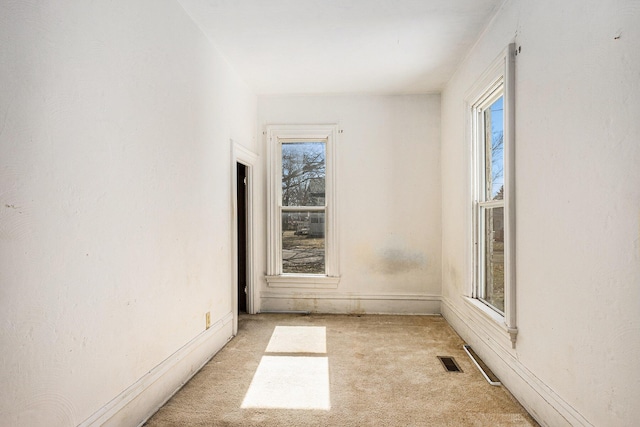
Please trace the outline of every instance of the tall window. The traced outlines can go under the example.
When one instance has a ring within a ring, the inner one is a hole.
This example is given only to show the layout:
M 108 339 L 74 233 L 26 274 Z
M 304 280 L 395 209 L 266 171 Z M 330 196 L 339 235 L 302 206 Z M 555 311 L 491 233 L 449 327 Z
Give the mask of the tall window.
M 269 147 L 269 188 L 269 257 L 267 280 L 270 286 L 293 286 L 336 287 L 338 273 L 336 244 L 334 163 L 333 159 L 336 128 L 332 125 L 304 126 L 300 125 L 268 126 L 267 135 Z
M 283 139 L 279 141 L 281 154 L 281 202 L 280 213 L 282 230 L 282 245 L 281 249 L 282 273 L 326 274 L 325 255 L 325 192 L 326 170 L 326 141 L 304 141 Z
M 504 296 L 505 274 L 504 239 L 505 235 L 504 224 L 504 110 L 504 85 L 500 84 L 474 107 L 477 124 L 476 152 L 477 156 L 477 190 L 476 215 L 477 227 L 476 232 L 477 258 L 477 285 L 476 296 L 488 305 L 499 312 L 504 314 Z
M 472 296 L 504 321 L 513 343 L 517 332 L 515 319 L 515 189 L 514 170 L 515 160 L 514 127 L 515 123 L 514 108 L 515 46 L 511 45 L 496 60 L 476 85 L 468 100 L 470 110 L 473 183 L 472 189 L 473 215 L 472 221 L 473 239 L 473 279 Z

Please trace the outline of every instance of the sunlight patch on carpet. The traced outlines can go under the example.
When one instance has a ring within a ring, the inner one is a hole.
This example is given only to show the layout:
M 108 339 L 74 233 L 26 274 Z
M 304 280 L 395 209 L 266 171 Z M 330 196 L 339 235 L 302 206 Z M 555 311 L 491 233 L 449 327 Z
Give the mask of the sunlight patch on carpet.
M 263 356 L 242 404 L 241 408 L 269 408 L 292 409 L 311 409 L 330 410 L 330 400 L 328 362 L 328 357 L 280 356 Z
M 266 350 L 267 353 L 326 353 L 326 327 L 322 326 L 276 326 Z

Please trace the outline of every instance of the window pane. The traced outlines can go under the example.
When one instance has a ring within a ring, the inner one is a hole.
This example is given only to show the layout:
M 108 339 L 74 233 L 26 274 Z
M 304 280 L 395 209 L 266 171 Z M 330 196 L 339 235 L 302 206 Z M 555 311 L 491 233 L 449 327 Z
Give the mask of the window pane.
M 484 269 L 485 273 L 484 282 L 484 300 L 491 305 L 503 313 L 504 311 L 504 208 L 500 207 L 488 208 L 484 209 L 485 215 L 485 228 Z
M 504 185 L 504 132 L 503 107 L 503 98 L 502 96 L 484 111 L 485 135 L 485 162 L 486 200 L 499 200 L 503 199 Z
M 283 142 L 282 147 L 282 206 L 325 206 L 325 167 L 326 151 L 324 142 Z
M 325 274 L 325 211 L 313 212 L 291 211 L 282 213 L 282 273 L 321 274 Z

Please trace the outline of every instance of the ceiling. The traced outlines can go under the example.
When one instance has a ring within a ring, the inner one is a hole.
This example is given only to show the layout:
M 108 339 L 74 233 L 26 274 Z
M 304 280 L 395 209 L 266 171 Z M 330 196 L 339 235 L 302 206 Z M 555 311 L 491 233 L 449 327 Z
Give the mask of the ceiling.
M 439 92 L 489 21 L 503 0 L 178 0 L 256 94 L 318 94 L 353 93 L 399 94 Z

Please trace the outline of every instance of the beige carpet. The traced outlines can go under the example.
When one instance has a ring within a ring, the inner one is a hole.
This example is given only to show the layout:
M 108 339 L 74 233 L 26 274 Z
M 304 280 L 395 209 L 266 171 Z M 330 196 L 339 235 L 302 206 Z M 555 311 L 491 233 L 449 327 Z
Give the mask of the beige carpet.
M 262 314 L 240 316 L 238 335 L 165 405 L 147 422 L 147 426 L 496 426 L 538 426 L 535 422 L 504 388 L 491 386 L 484 379 L 462 348 L 463 343 L 442 317 L 432 316 L 338 315 L 300 315 Z M 436 356 L 454 356 L 463 373 L 447 373 Z

